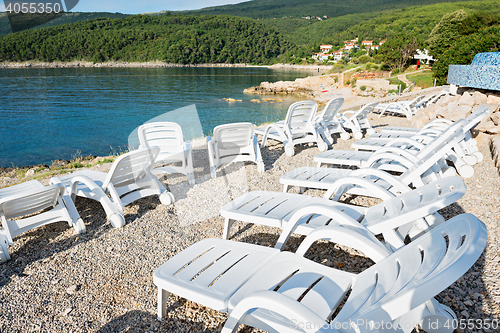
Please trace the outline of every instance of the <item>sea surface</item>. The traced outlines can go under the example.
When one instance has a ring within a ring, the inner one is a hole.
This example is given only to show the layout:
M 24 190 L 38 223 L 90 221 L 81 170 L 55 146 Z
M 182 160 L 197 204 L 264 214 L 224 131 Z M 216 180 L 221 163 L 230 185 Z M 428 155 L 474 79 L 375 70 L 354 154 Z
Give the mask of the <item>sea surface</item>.
M 285 117 L 288 106 L 299 98 L 288 96 L 263 96 L 243 94 L 244 89 L 267 81 L 292 80 L 314 74 L 310 71 L 274 70 L 263 68 L 45 68 L 41 69 L 0 69 L 0 167 L 17 167 L 40 164 L 50 165 L 56 159 L 70 159 L 80 156 L 102 156 L 125 151 L 134 135 L 134 129 L 146 122 L 155 120 L 174 121 L 181 125 L 186 140 L 196 139 L 211 134 L 216 125 L 235 122 L 250 122 L 258 124 L 280 120 Z M 254 98 L 261 99 L 267 97 L 284 98 L 286 102 L 278 103 L 265 102 L 261 103 L 250 102 Z M 223 98 L 241 99 L 241 102 L 226 102 Z

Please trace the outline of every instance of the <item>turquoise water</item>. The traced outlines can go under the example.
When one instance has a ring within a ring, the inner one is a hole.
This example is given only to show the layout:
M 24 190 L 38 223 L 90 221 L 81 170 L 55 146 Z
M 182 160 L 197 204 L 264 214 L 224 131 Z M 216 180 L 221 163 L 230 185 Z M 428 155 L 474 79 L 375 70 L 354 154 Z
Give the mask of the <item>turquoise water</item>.
M 181 116 L 177 111 L 176 118 L 168 120 L 180 122 L 187 140 L 210 134 L 215 126 L 226 123 L 248 121 L 256 124 L 283 119 L 289 104 L 298 99 L 293 97 L 285 97 L 285 103 L 251 103 L 250 99 L 267 97 L 243 94 L 243 89 L 268 81 L 291 80 L 312 74 L 309 72 L 271 70 L 262 68 L 52 68 L 42 69 L 0 69 L 0 167 L 23 166 L 43 163 L 50 165 L 53 160 L 75 158 L 75 154 L 100 156 L 124 150 L 127 146 L 129 134 L 138 126 L 147 121 L 173 110 L 195 104 L 199 120 L 191 111 Z M 228 103 L 223 98 L 243 99 L 242 102 Z M 200 123 L 203 133 L 188 128 Z

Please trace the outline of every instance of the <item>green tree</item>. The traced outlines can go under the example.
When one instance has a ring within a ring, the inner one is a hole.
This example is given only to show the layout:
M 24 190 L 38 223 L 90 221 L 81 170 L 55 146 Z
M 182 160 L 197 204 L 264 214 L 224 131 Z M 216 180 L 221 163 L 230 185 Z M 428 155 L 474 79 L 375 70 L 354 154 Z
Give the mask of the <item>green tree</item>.
M 389 39 L 380 47 L 377 55 L 377 59 L 386 63 L 392 71 L 393 70 L 398 69 L 400 72 L 404 69 L 408 61 L 416 52 L 416 51 L 420 46 L 415 35 L 413 34 L 400 33 Z
M 462 64 L 469 65 L 477 53 L 486 52 L 496 52 L 500 51 L 500 26 L 493 26 L 488 28 L 483 29 L 476 33 L 462 38 L 446 51 L 437 62 L 433 65 L 433 74 L 437 79 L 438 84 L 445 84 L 448 73 L 449 65 Z
M 429 55 L 430 55 L 437 59 L 456 41 L 462 36 L 459 31 L 462 23 L 467 18 L 467 14 L 463 9 L 451 13 L 445 14 L 437 25 L 432 30 L 427 40 Z

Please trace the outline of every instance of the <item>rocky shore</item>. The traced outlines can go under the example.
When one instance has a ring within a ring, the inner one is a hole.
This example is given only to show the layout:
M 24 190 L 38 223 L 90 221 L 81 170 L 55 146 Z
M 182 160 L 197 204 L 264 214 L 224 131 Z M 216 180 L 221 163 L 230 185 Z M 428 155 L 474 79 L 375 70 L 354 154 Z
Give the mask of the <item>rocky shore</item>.
M 159 61 L 141 62 L 130 62 L 112 61 L 101 63 L 97 63 L 82 61 L 60 62 L 61 61 L 49 62 L 30 61 L 22 62 L 13 62 L 7 61 L 5 62 L 0 62 L 0 68 L 10 68 L 14 69 L 25 68 L 58 68 L 81 67 L 125 67 L 150 68 L 173 67 L 205 67 L 226 68 L 233 67 L 259 67 L 245 64 L 184 64 L 168 63 Z

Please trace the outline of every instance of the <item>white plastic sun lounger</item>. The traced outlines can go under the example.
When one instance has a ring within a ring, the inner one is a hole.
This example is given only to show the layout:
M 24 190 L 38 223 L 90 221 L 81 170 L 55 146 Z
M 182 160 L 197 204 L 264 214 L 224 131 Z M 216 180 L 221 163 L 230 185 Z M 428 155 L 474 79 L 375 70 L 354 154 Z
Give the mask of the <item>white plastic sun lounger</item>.
M 333 144 L 332 137 L 335 134 L 339 134 L 341 139 L 345 140 L 349 139 L 350 135 L 344 129 L 337 115 L 345 99 L 340 97 L 331 100 L 327 103 L 324 109 L 321 114 L 315 118 L 316 124 L 322 128 L 325 135 L 324 141 L 329 145 Z
M 387 127 L 382 127 L 380 131 L 380 133 L 396 134 L 405 135 L 410 135 L 418 133 L 421 129 L 418 128 L 406 127 L 389 126 Z M 422 129 L 423 129 L 429 126 L 433 127 L 434 126 L 440 126 L 445 127 L 449 126 L 454 123 L 453 122 L 449 120 L 445 119 L 436 119 L 426 124 Z
M 180 173 L 186 175 L 191 186 L 195 184 L 193 161 L 190 141 L 184 142 L 182 128 L 177 123 L 171 122 L 156 122 L 141 125 L 138 130 L 138 135 L 141 148 L 156 147 L 160 147 L 160 152 L 156 158 L 155 163 L 169 164 L 180 163 L 180 166 L 169 165 L 155 168 L 151 170 L 154 175 L 169 173 Z
M 304 332 L 305 323 L 313 326 L 305 332 L 327 331 L 332 332 L 355 332 L 348 329 L 371 332 L 370 324 L 384 322 L 403 329 L 394 332 L 410 332 L 418 322 L 425 328 L 430 318 L 441 324 L 456 318 L 452 310 L 436 302 L 433 297 L 446 288 L 463 275 L 478 259 L 486 244 L 487 234 L 485 225 L 471 214 L 462 214 L 446 222 L 392 254 L 377 241 L 365 236 L 355 227 L 328 226 L 317 229 L 306 237 L 295 253 L 280 252 L 276 249 L 250 244 L 217 239 L 205 239 L 182 251 L 157 269 L 153 276 L 153 281 L 158 288 L 158 316 L 160 320 L 166 315 L 167 301 L 170 292 L 216 310 L 230 313 L 222 333 L 236 332 L 241 323 L 272 332 Z M 311 245 L 319 239 L 356 247 L 377 263 L 358 275 L 321 265 L 303 257 Z M 341 312 L 335 311 L 349 292 Z M 434 332 L 451 332 L 443 328 Z
M 254 133 L 254 125 L 251 123 L 235 123 L 222 125 L 215 127 L 213 134 L 213 140 L 209 135 L 207 138 L 207 144 L 209 159 L 211 177 L 216 178 L 216 171 L 222 164 L 241 161 L 247 161 L 256 163 L 258 172 L 264 172 L 265 169 L 257 139 Z
M 251 223 L 276 227 L 283 229 L 282 234 L 275 247 L 281 248 L 292 231 L 304 235 L 321 226 L 337 223 L 359 223 L 374 234 L 383 234 L 385 242 L 393 248 L 398 248 L 404 245 L 404 240 L 406 236 L 412 237 L 428 229 L 432 224 L 436 223 L 436 216 L 431 217 L 427 220 L 420 220 L 453 203 L 465 194 L 466 186 L 459 177 L 448 177 L 418 188 L 414 190 L 404 189 L 404 185 L 400 184 L 398 189 L 406 192 L 396 196 L 380 186 L 366 179 L 351 177 L 347 177 L 344 181 L 373 192 L 385 202 L 368 208 L 350 205 L 337 202 L 339 195 L 333 200 L 329 200 L 329 192 L 322 198 L 299 194 L 267 191 L 253 191 L 243 195 L 222 207 L 221 214 L 225 219 L 223 238 L 227 239 L 232 224 L 235 220 Z
M 380 111 L 379 118 L 385 113 L 401 114 L 407 117 L 407 119 L 411 120 L 413 115 L 415 115 L 417 108 L 417 104 L 424 99 L 425 99 L 425 95 L 421 95 L 410 101 L 403 101 L 388 103 L 381 103 L 376 106 L 375 110 Z
M 294 146 L 298 144 L 307 143 L 316 143 L 320 151 L 324 151 L 328 148 L 328 144 L 324 142 L 323 137 L 327 137 L 322 131 L 321 127 L 317 126 L 313 119 L 316 113 L 317 107 L 317 103 L 313 101 L 302 101 L 294 103 L 289 107 L 285 121 L 268 125 L 264 128 L 259 128 L 255 129 L 255 134 L 263 136 L 261 146 L 263 148 L 269 138 L 283 143 L 286 155 L 290 156 L 294 156 Z
M 353 134 L 354 139 L 361 139 L 363 136 L 362 130 L 365 130 L 368 135 L 375 133 L 375 130 L 371 126 L 367 117 L 368 114 L 373 111 L 374 107 L 379 103 L 374 102 L 365 105 L 357 111 L 346 111 L 342 113 L 339 117 L 342 125 L 345 129 L 349 129 Z
M 164 186 L 151 172 L 151 168 L 160 150 L 157 146 L 152 148 L 143 148 L 129 152 L 118 157 L 112 165 L 108 173 L 97 171 L 88 170 L 78 171 L 60 178 L 65 186 L 68 193 L 74 201 L 77 195 L 83 197 L 99 201 L 103 207 L 110 222 L 116 228 L 122 227 L 125 223 L 123 215 L 123 207 L 141 198 L 153 195 L 158 195 L 162 204 L 169 204 L 174 202 L 174 198 L 172 194 L 166 190 Z
M 62 221 L 66 221 L 70 227 L 74 228 L 76 233 L 84 233 L 86 230 L 85 226 L 70 198 L 64 194 L 64 186 L 60 183 L 58 178 L 51 178 L 52 185 L 46 187 L 39 182 L 34 180 L 25 183 L 2 189 L 0 189 L 0 216 L 2 227 L 0 230 L 0 262 L 4 262 L 10 260 L 8 245 L 13 245 L 13 238 L 29 230 L 48 224 Z

